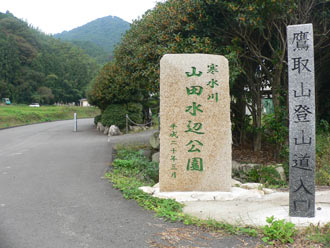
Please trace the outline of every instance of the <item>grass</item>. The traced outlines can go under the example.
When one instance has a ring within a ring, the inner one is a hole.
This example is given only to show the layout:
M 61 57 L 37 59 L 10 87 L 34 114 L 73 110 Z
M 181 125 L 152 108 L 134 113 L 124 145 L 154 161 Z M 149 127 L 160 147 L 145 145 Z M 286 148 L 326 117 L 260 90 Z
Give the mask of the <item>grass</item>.
M 330 247 L 330 223 L 321 228 L 320 226 L 314 226 L 312 225 L 307 228 L 306 233 L 307 239 L 313 242 L 315 242 L 323 244 L 324 247 Z
M 249 228 L 236 227 L 226 223 L 222 223 L 212 220 L 201 220 L 195 217 L 184 214 L 182 210 L 183 209 L 183 205 L 171 199 L 162 199 L 154 197 L 140 190 L 139 187 L 155 184 L 158 180 L 158 172 L 155 176 L 155 168 L 159 169 L 151 162 L 147 162 L 147 159 L 142 155 L 141 146 L 136 147 L 131 147 L 117 149 L 116 159 L 112 162 L 112 170 L 105 175 L 113 184 L 114 188 L 121 190 L 125 199 L 135 199 L 139 205 L 148 210 L 156 211 L 156 216 L 164 218 L 166 220 L 174 222 L 178 221 L 188 225 L 193 225 L 212 230 L 224 230 L 231 234 L 248 234 L 252 236 L 257 236 L 257 230 Z
M 232 225 L 214 220 L 202 220 L 192 216 L 183 213 L 183 205 L 171 199 L 162 199 L 154 197 L 146 193 L 139 189 L 140 186 L 145 186 L 152 185 L 158 181 L 157 167 L 146 159 L 143 155 L 144 146 L 132 146 L 128 147 L 122 146 L 116 146 L 117 155 L 112 164 L 112 170 L 107 173 L 106 177 L 113 183 L 113 187 L 119 189 L 123 194 L 126 199 L 132 199 L 136 200 L 138 204 L 146 209 L 154 211 L 157 216 L 169 221 L 176 222 L 181 222 L 187 225 L 192 225 L 200 227 L 209 231 L 225 232 L 233 235 L 242 234 L 258 237 L 265 242 L 263 247 L 270 245 L 277 247 L 287 247 L 288 243 L 293 247 L 330 247 L 330 223 L 324 227 L 314 226 L 312 225 L 308 228 L 304 230 L 296 230 L 292 223 L 281 220 L 276 220 L 272 217 L 267 218 L 268 225 L 261 228 L 241 227 Z
M 316 139 L 316 176 L 315 174 L 316 179 L 316 183 L 317 185 L 330 186 L 330 131 L 321 131 L 317 134 Z
M 9 106 L 0 106 L 0 128 L 4 128 L 29 124 L 61 120 L 73 119 L 73 114 L 76 113 L 78 118 L 90 118 L 94 117 L 99 114 L 99 110 L 94 107 L 85 107 L 63 106 L 42 106 L 38 108 L 36 107 L 31 107 L 24 105 L 13 105 Z

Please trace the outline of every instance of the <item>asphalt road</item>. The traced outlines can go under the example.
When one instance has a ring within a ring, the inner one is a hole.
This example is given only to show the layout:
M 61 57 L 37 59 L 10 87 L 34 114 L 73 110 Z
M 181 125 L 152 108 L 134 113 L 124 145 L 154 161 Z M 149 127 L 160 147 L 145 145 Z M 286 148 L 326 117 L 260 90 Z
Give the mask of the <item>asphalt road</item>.
M 78 132 L 73 132 L 73 121 L 61 121 L 0 130 L 0 248 L 69 248 L 140 247 L 239 247 L 247 242 L 253 245 L 254 241 L 248 238 L 207 233 L 195 228 L 165 222 L 161 219 L 154 217 L 154 213 L 145 210 L 138 206 L 135 201 L 124 200 L 119 191 L 112 188 L 110 183 L 102 178 L 111 160 L 111 151 L 113 143 L 124 141 L 129 143 L 133 140 L 146 140 L 148 135 L 144 134 L 132 135 L 109 139 L 96 131 L 92 125 L 92 119 L 78 120 Z

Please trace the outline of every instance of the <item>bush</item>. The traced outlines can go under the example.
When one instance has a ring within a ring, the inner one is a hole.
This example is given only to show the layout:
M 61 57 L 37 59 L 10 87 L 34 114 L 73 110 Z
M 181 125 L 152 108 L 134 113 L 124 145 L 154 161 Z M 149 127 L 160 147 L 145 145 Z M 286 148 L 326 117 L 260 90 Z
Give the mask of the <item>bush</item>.
M 272 186 L 272 187 L 277 186 L 285 186 L 287 182 L 282 181 L 279 174 L 276 169 L 276 166 L 263 166 L 259 168 L 254 168 L 250 170 L 250 171 L 246 173 L 247 181 L 250 182 L 262 183 L 263 184 L 267 187 Z
M 120 129 L 125 128 L 126 124 L 126 115 L 128 112 L 126 108 L 126 105 L 122 104 L 110 104 L 105 110 L 102 115 L 101 121 L 104 126 L 108 126 L 115 125 L 119 127 Z
M 98 115 L 94 117 L 94 124 L 97 125 L 97 123 L 101 121 L 102 116 L 100 115 Z
M 273 146 L 274 156 L 277 161 L 280 157 L 283 161 L 287 160 L 287 156 L 288 154 L 286 153 L 287 147 L 286 142 L 287 144 L 288 138 L 288 128 L 286 124 L 287 122 L 287 116 L 286 118 L 287 112 L 285 111 L 280 111 L 279 113 L 280 115 L 277 120 L 275 117 L 275 114 L 271 114 L 265 115 L 263 117 L 264 128 L 263 126 L 264 132 L 264 137 L 267 142 Z
M 127 107 L 129 118 L 133 121 L 138 124 L 142 124 L 143 122 L 143 108 L 142 104 L 138 103 L 134 103 L 132 102 L 127 104 Z
M 126 127 L 126 114 L 128 114 L 130 119 L 136 123 L 138 124 L 142 124 L 143 122 L 143 108 L 142 104 L 138 103 L 135 103 L 131 102 L 132 103 L 124 104 L 112 104 L 107 107 L 103 113 L 101 119 L 101 121 L 104 126 L 108 126 L 115 125 L 119 127 L 121 129 Z

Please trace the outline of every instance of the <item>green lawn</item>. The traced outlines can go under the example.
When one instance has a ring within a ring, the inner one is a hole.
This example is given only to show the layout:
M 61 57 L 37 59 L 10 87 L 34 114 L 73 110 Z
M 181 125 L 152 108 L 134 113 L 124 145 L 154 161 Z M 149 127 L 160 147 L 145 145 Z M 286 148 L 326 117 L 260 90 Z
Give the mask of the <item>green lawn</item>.
M 44 122 L 60 120 L 72 119 L 75 112 L 78 118 L 83 118 L 94 117 L 100 113 L 99 109 L 95 107 L 84 107 L 62 106 L 51 106 L 31 107 L 24 105 L 11 105 L 9 106 L 0 106 L 0 128 L 10 127 L 14 126 L 18 126 L 28 124 Z

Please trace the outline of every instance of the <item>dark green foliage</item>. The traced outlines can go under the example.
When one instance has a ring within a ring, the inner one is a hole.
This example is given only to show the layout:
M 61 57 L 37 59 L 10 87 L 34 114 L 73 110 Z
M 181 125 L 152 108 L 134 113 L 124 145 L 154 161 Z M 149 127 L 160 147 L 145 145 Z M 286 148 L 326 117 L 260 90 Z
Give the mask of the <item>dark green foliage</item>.
M 278 172 L 276 171 L 275 166 L 262 166 L 259 168 L 254 168 L 249 171 L 246 173 L 247 181 L 248 182 L 252 182 L 261 183 L 265 185 L 266 187 L 273 186 L 273 187 L 284 186 L 286 185 L 286 182 L 282 181 Z
M 82 48 L 89 55 L 95 58 L 98 62 L 103 64 L 106 62 L 110 61 L 115 45 L 120 41 L 123 34 L 130 28 L 130 24 L 120 18 L 112 16 L 108 16 L 106 17 L 100 18 L 90 22 L 80 27 L 74 29 L 70 31 L 65 31 L 59 34 L 53 35 L 57 38 L 59 38 L 62 40 L 70 41 Z
M 141 94 L 139 94 L 139 88 L 131 86 L 129 82 L 130 81 L 126 81 L 121 78 L 121 68 L 117 66 L 113 63 L 108 63 L 102 68 L 100 72 L 97 76 L 94 81 L 93 86 L 88 93 L 88 99 L 91 104 L 96 106 L 103 110 L 110 104 L 121 104 L 129 102 L 137 102 L 141 101 Z
M 102 116 L 100 115 L 96 115 L 98 116 L 95 116 L 94 120 L 94 124 L 97 125 L 97 123 L 101 121 Z
M 142 104 L 130 102 L 131 103 L 125 104 L 111 104 L 106 108 L 102 114 L 102 118 L 101 121 L 104 126 L 108 126 L 115 125 L 119 127 L 121 129 L 126 127 L 126 114 L 128 114 L 130 119 L 136 123 L 139 124 L 143 124 Z M 134 124 L 128 123 L 132 126 Z
M 95 59 L 98 64 L 103 65 L 108 62 L 112 59 L 112 55 L 110 54 L 101 47 L 89 41 L 85 41 L 73 40 L 74 41 L 69 41 L 83 50 L 86 54 Z
M 328 131 L 321 131 L 317 134 L 316 139 L 317 140 L 316 147 L 316 172 L 315 176 L 316 184 L 319 185 L 330 186 L 330 132 Z M 328 125 L 323 122 L 326 127 Z
M 16 18 L 10 13 L 4 14 L 0 12 L 0 98 L 5 97 L 9 98 L 15 103 L 29 103 L 37 101 L 44 104 L 51 104 L 55 102 L 76 102 L 81 98 L 85 97 L 85 91 L 98 69 L 96 62 L 83 53 L 81 49 L 71 44 L 62 42 L 44 34 L 37 30 L 32 28 L 25 22 Z
M 126 124 L 126 119 L 127 109 L 126 105 L 122 104 L 112 104 L 108 106 L 102 114 L 102 116 L 101 121 L 104 126 L 108 126 L 115 125 L 121 129 L 125 128 Z
M 132 102 L 127 104 L 127 107 L 129 118 L 133 121 L 138 124 L 143 124 L 143 105 L 139 103 L 132 103 Z
M 162 3 L 158 3 L 155 8 L 144 15 L 142 19 L 134 21 L 130 29 L 123 37 L 122 41 L 115 50 L 114 55 L 114 62 L 105 65 L 97 77 L 89 94 L 89 101 L 104 110 L 108 104 L 116 103 L 140 102 L 146 108 L 150 106 L 150 100 L 155 101 L 159 101 L 159 62 L 162 56 L 167 53 L 227 53 L 219 43 L 220 38 L 215 39 L 213 43 L 208 37 L 212 31 L 205 23 L 205 14 L 202 8 L 203 3 L 198 1 L 181 1 L 169 1 Z
M 280 152 L 286 149 L 287 131 L 288 122 L 282 117 L 288 113 L 282 109 L 287 109 L 287 85 L 286 26 L 295 24 L 308 23 L 313 23 L 315 47 L 316 89 L 316 111 L 318 120 L 323 119 L 329 121 L 330 115 L 329 86 L 328 82 L 330 54 L 329 50 L 330 10 L 330 1 L 304 1 L 300 0 L 280 1 L 259 0 L 255 1 L 231 0 L 209 0 L 205 1 L 185 0 L 168 0 L 157 4 L 152 10 L 147 11 L 142 18 L 133 22 L 130 29 L 124 36 L 114 53 L 114 62 L 106 66 L 96 80 L 90 95 L 96 105 L 103 109 L 109 104 L 115 103 L 140 102 L 146 107 L 152 95 L 156 100 L 159 95 L 159 60 L 165 53 L 208 53 L 225 55 L 229 60 L 230 66 L 230 81 L 232 105 L 233 139 L 236 144 L 253 143 L 255 151 L 261 150 L 263 142 L 273 144 L 275 160 L 280 159 Z M 261 118 L 263 90 L 266 86 L 270 86 L 275 112 L 272 121 L 263 129 Z M 247 118 L 246 111 L 247 103 L 251 109 L 251 119 Z M 250 137 L 248 134 L 248 129 L 252 130 Z
M 263 115 L 263 121 L 264 123 L 263 128 L 263 132 L 264 138 L 268 143 L 272 145 L 274 151 L 280 151 L 278 152 L 274 152 L 276 161 L 279 158 L 283 159 L 287 159 L 288 157 L 288 147 L 286 143 L 288 135 L 288 131 L 287 121 L 288 123 L 287 111 L 281 110 L 283 111 L 278 111 L 278 115 L 276 120 L 275 114 L 273 114 Z

